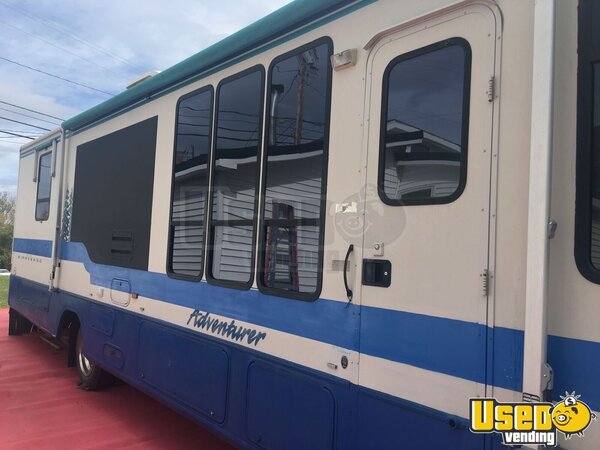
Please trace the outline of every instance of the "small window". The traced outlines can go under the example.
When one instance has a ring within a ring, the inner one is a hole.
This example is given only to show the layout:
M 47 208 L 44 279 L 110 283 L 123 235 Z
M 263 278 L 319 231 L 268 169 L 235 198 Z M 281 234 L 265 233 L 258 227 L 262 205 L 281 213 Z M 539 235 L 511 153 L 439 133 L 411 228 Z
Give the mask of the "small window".
M 249 288 L 252 283 L 253 271 L 258 174 L 258 156 L 261 143 L 264 72 L 261 67 L 250 69 L 221 82 L 217 90 L 215 132 L 211 198 L 211 213 L 209 229 L 209 263 L 208 280 L 233 287 Z
M 304 299 L 312 299 L 318 297 L 321 286 L 324 208 L 325 204 L 325 180 L 327 168 L 327 151 L 331 73 L 329 58 L 332 52 L 331 40 L 324 39 L 276 59 L 270 68 L 268 89 L 269 97 L 269 112 L 266 135 L 267 139 L 264 158 L 264 198 L 261 229 L 261 252 L 259 285 L 263 291 Z
M 211 88 L 206 88 L 181 98 L 178 103 L 173 167 L 170 239 L 168 272 L 177 276 L 201 279 L 203 270 L 205 224 L 208 184 L 209 157 L 210 153 L 213 92 Z
M 35 221 L 43 221 L 48 220 L 49 216 L 51 191 L 51 180 L 52 182 L 51 174 L 52 152 L 47 152 L 40 157 L 39 162 L 38 175 L 37 196 L 35 214 Z
M 455 38 L 401 56 L 392 61 L 384 73 L 383 88 L 380 163 L 378 186 L 380 196 L 387 205 L 407 205 L 441 203 L 449 203 L 460 196 L 466 182 L 466 167 L 470 76 L 470 48 L 466 40 Z

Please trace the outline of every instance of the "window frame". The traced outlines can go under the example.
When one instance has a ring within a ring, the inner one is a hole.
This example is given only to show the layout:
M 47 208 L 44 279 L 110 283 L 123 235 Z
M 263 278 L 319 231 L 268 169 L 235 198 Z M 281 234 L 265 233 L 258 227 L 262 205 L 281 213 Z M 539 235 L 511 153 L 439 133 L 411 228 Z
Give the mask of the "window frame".
M 44 222 L 49 220 L 50 212 L 50 207 L 52 192 L 52 166 L 53 162 L 54 154 L 53 150 L 47 148 L 40 151 L 37 160 L 37 165 L 36 190 L 36 197 L 34 213 L 35 221 L 38 222 Z M 49 155 L 50 157 L 50 163 L 49 178 L 50 184 L 48 198 L 48 214 L 44 217 L 38 217 L 38 206 L 40 202 L 40 178 L 42 166 L 42 159 Z
M 249 290 L 254 282 L 256 259 L 256 246 L 258 219 L 261 170 L 260 165 L 263 145 L 265 102 L 265 67 L 261 64 L 257 64 L 220 80 L 215 90 L 211 148 L 210 170 L 208 202 L 208 213 L 206 223 L 206 244 L 205 273 L 207 282 L 213 285 L 241 290 Z M 214 173 L 216 160 L 217 130 L 219 112 L 218 108 L 221 89 L 224 85 L 252 73 L 259 72 L 261 77 L 260 98 L 257 147 L 257 170 L 255 183 L 254 214 L 252 219 L 250 219 L 253 229 L 252 233 L 251 260 L 249 281 L 245 282 L 218 279 L 212 276 L 214 245 L 213 206 L 214 186 Z
M 310 302 L 317 300 L 321 296 L 323 281 L 323 267 L 327 204 L 326 200 L 327 192 L 327 182 L 329 155 L 329 148 L 331 117 L 331 106 L 333 82 L 333 71 L 330 61 L 327 61 L 327 82 L 328 86 L 326 98 L 325 114 L 326 124 L 324 128 L 323 145 L 323 158 L 321 194 L 321 201 L 319 223 L 320 230 L 318 256 L 318 276 L 316 289 L 314 293 L 308 293 L 294 292 L 265 286 L 263 281 L 266 246 L 263 240 L 263 229 L 265 225 L 264 211 L 266 195 L 267 167 L 267 143 L 263 141 L 262 150 L 260 198 L 261 196 L 260 215 L 258 230 L 259 234 L 258 243 L 259 249 L 257 273 L 257 284 L 260 291 L 264 294 Z M 334 42 L 329 36 L 324 36 L 278 56 L 273 59 L 268 67 L 266 87 L 270 86 L 272 79 L 272 71 L 275 65 L 282 61 L 315 47 L 326 44 L 331 56 L 334 51 Z M 264 131 L 264 136 L 268 136 L 269 130 L 269 120 L 265 120 Z M 270 98 L 265 100 L 266 106 L 265 110 L 267 115 L 271 102 Z
M 377 189 L 379 197 L 384 204 L 391 206 L 414 206 L 448 204 L 457 200 L 463 193 L 467 183 L 468 161 L 468 144 L 470 116 L 472 57 L 472 50 L 468 41 L 460 37 L 452 37 L 399 55 L 390 61 L 383 72 L 380 117 L 379 155 L 377 183 Z M 384 189 L 385 159 L 385 139 L 387 128 L 387 115 L 389 95 L 390 74 L 397 64 L 454 45 L 462 47 L 465 56 L 463 82 L 461 140 L 461 152 L 459 176 L 459 183 L 453 194 L 448 196 L 431 198 L 427 200 L 411 199 L 394 199 L 387 196 Z
M 584 278 L 593 283 L 600 284 L 600 268 L 596 268 L 592 262 L 591 254 L 592 210 L 592 170 L 593 150 L 594 80 L 594 64 L 600 64 L 600 44 L 594 45 L 593 37 L 599 37 L 600 33 L 594 27 L 594 8 L 600 8 L 595 1 L 580 0 L 578 16 L 578 48 L 576 138 L 576 190 L 574 244 L 574 258 L 579 271 Z
M 215 95 L 215 88 L 211 85 L 207 85 L 190 92 L 179 97 L 175 107 L 175 114 L 174 137 L 172 156 L 171 179 L 171 187 L 169 211 L 169 228 L 167 246 L 166 273 L 171 278 L 189 281 L 200 282 L 203 278 L 205 270 L 207 251 L 208 209 L 210 192 L 211 176 L 211 163 L 213 146 Z M 172 269 L 173 243 L 174 236 L 172 222 L 175 174 L 175 164 L 178 134 L 179 116 L 179 107 L 182 102 L 189 98 L 205 92 L 210 92 L 211 98 L 211 102 L 209 122 L 209 146 L 207 158 L 207 177 L 208 183 L 205 201 L 205 214 L 203 228 L 203 238 L 202 261 L 199 275 L 195 276 L 176 273 Z

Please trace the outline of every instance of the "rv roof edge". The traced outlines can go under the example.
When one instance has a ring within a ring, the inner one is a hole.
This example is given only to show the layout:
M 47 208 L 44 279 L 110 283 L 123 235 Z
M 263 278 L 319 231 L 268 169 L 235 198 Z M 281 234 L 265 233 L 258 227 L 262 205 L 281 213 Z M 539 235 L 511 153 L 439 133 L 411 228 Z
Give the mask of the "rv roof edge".
M 551 382 L 550 373 L 543 370 L 547 363 L 547 335 L 548 237 L 548 226 L 550 214 L 551 167 L 553 114 L 553 107 L 555 0 L 542 1 L 536 0 L 534 10 L 533 71 L 532 96 L 528 209 L 528 217 L 526 273 L 524 350 L 523 359 L 523 393 L 533 394 L 543 400 Z
M 65 130 L 74 131 L 151 96 L 157 92 L 188 79 L 192 76 L 231 59 L 287 33 L 307 23 L 354 3 L 371 3 L 375 0 L 295 0 L 265 17 L 177 64 L 96 106 L 78 115 L 63 122 L 62 126 Z
M 62 128 L 56 128 L 39 137 L 32 141 L 28 142 L 20 147 L 20 152 L 22 153 L 28 150 L 35 149 L 39 149 L 44 148 L 50 145 L 52 140 L 62 135 Z

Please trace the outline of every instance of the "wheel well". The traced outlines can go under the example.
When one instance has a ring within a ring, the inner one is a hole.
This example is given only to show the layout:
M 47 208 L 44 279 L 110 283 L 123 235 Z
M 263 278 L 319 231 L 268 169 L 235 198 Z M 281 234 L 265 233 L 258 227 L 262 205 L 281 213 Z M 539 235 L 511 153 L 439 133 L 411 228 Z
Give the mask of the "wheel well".
M 77 335 L 80 325 L 80 321 L 78 315 L 72 311 L 66 309 L 63 313 L 60 320 L 57 334 L 58 338 L 67 346 L 67 364 L 69 368 L 75 366 L 76 350 L 76 343 Z

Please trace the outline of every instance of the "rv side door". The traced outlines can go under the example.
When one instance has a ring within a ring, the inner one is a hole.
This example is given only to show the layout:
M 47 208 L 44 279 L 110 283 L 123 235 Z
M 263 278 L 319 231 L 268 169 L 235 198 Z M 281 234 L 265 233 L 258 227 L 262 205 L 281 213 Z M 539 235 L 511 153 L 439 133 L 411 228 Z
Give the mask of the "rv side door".
M 493 11 L 481 5 L 473 5 L 383 37 L 372 46 L 367 73 L 369 100 L 367 184 L 365 199 L 365 223 L 362 268 L 362 294 L 359 379 L 362 386 L 464 418 L 469 417 L 469 397 L 485 395 L 488 294 L 486 285 L 489 252 L 491 152 L 494 100 L 488 91 L 495 68 L 496 23 Z

